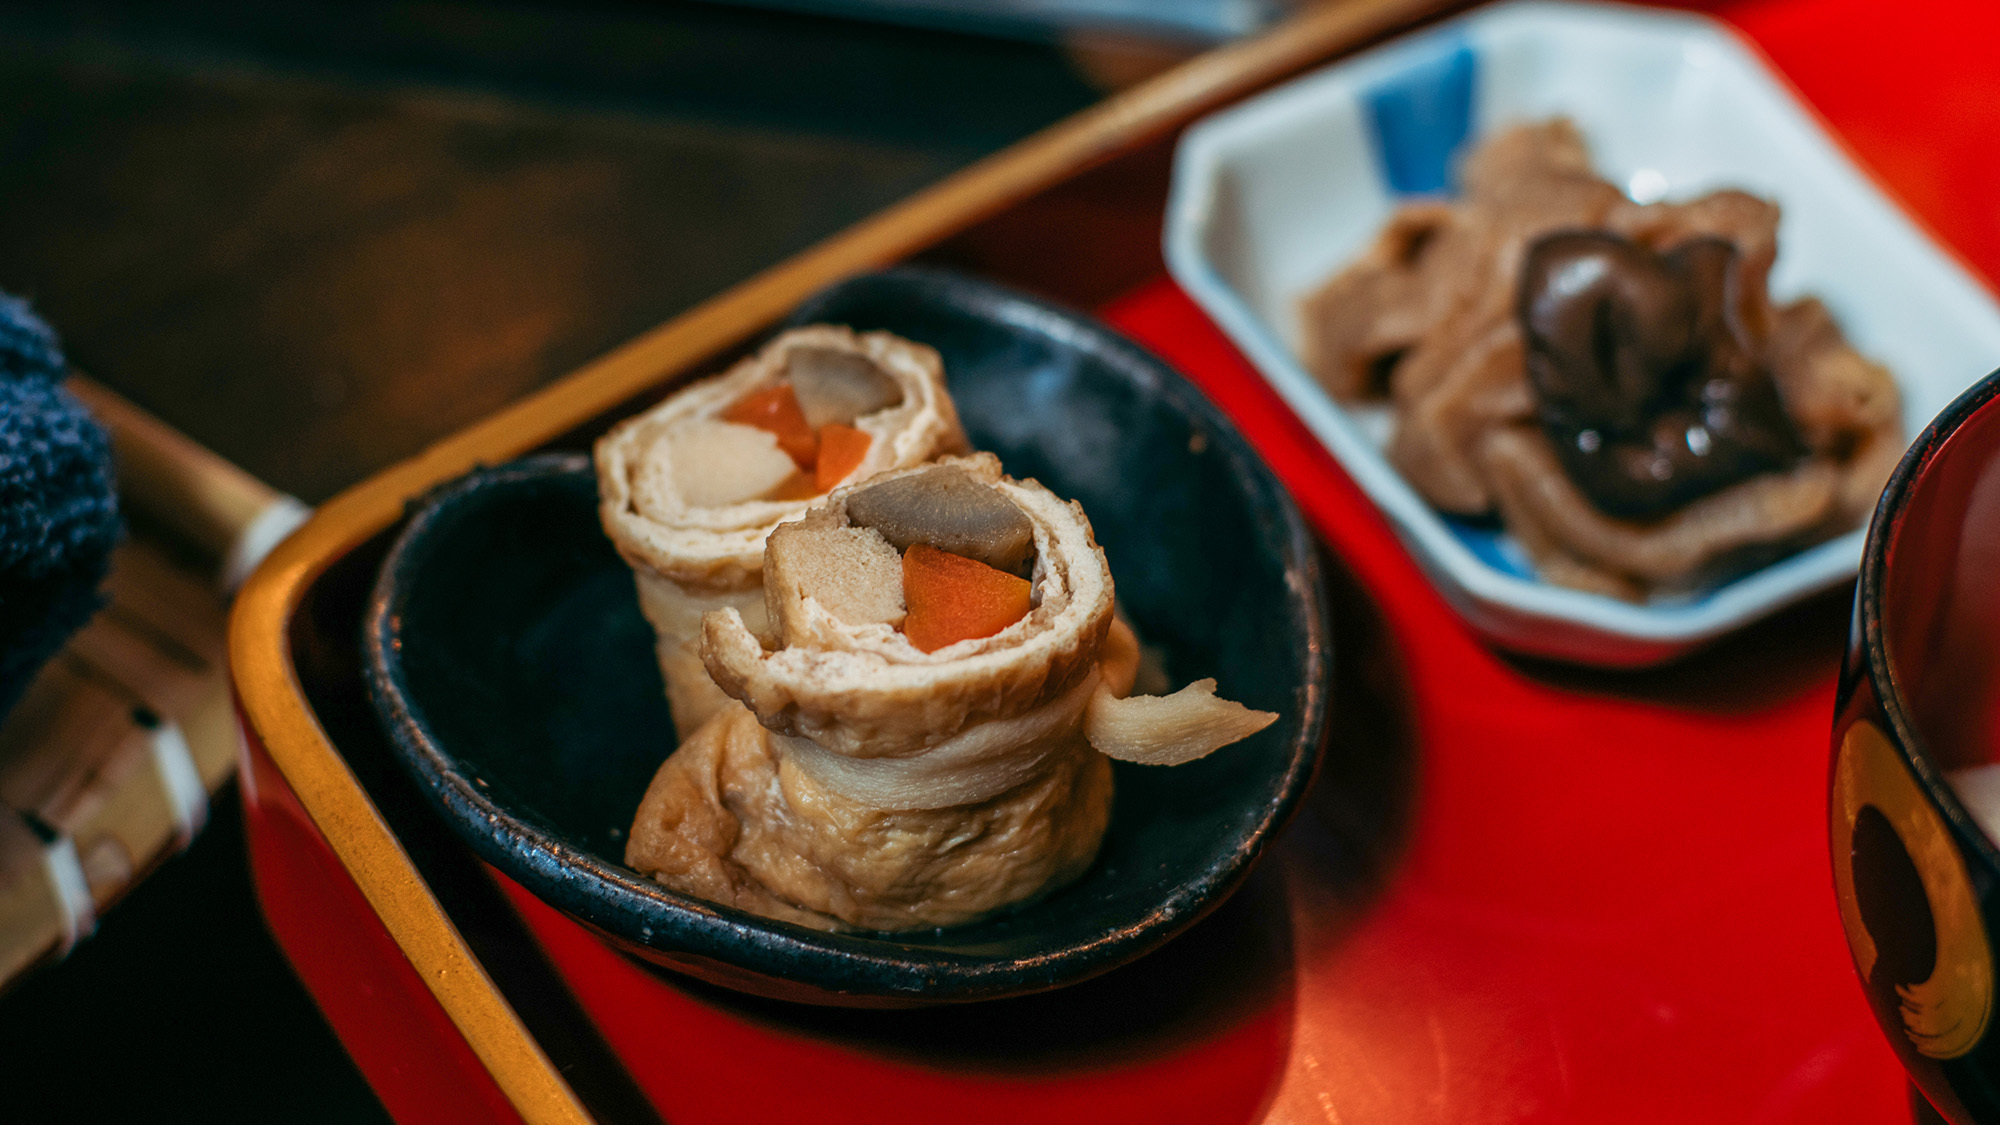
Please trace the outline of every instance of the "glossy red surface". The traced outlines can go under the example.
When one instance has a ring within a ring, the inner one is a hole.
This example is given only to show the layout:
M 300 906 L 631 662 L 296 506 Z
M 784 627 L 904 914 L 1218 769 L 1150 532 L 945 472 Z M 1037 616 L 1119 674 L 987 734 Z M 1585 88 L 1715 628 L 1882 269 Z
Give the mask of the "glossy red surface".
M 1263 871 L 1218 915 L 1139 964 L 1060 994 L 943 1012 L 825 1012 L 741 999 L 665 977 L 612 953 L 586 931 L 512 887 L 503 887 L 645 1095 L 673 1122 L 827 1121 L 1878 1122 L 1910 1119 L 1903 1076 L 1854 980 L 1833 899 L 1824 832 L 1827 737 L 1849 592 L 1824 597 L 1671 668 L 1640 674 L 1583 673 L 1507 661 L 1480 646 L 1426 582 L 1379 516 L 1227 342 L 1171 284 L 1159 280 L 1106 309 L 1108 318 L 1187 372 L 1241 425 L 1296 494 L 1338 560 L 1345 685 L 1329 773 Z M 2000 69 L 1990 62 L 2000 6 L 1956 0 L 1759 0 L 1702 5 L 1745 29 L 1831 122 L 1863 164 L 1987 279 L 2000 267 Z M 453 1085 L 470 1082 L 420 988 L 355 894 L 255 750 L 252 842 L 274 929 L 378 1089 L 399 1090 L 396 1064 L 434 1041 Z M 353 982 L 385 973 L 376 1001 L 359 1002 Z M 401 1118 L 440 1119 L 384 1093 Z
M 1139 1121 L 1193 1125 L 1254 1120 L 1283 1064 L 1293 1017 L 1290 997 L 1252 924 L 1226 919 L 1184 939 L 1194 947 L 1056 994 L 965 1008 L 878 1012 L 814 1009 L 736 998 L 656 972 L 616 953 L 572 921 L 495 874 L 623 1064 L 664 1118 L 675 1123 L 812 1121 L 824 1125 Z M 1214 959 L 1247 954 L 1262 964 L 1216 966 Z M 1225 988 L 1185 978 L 1206 972 L 1229 982 Z M 1211 1009 L 1184 1002 L 1189 995 L 1213 1002 Z
M 1909 493 L 1891 540 L 1884 577 L 1882 617 L 1890 660 L 1926 748 L 1948 769 L 1976 765 L 2000 758 L 2000 564 L 2000 400 L 1994 400 L 1969 418 L 1935 451 Z
M 267 924 L 296 971 L 385 1108 L 399 1121 L 435 1123 L 509 1123 L 521 1120 L 392 939 L 247 724 L 240 724 L 245 739 L 239 773 L 253 881 Z
M 2000 278 L 2000 163 L 2000 66 L 1995 63 L 1994 45 L 2000 42 L 2000 6 L 1982 0 L 1749 0 L 1708 6 L 1749 35 L 1804 96 L 1882 186 L 1991 286 Z
M 1323 887 L 1310 857 L 1286 848 L 1298 965 L 1294 1043 L 1273 1116 L 1280 1120 L 1407 1121 L 1885 1121 L 1903 1112 L 1902 1075 L 1852 981 L 1823 842 L 1825 747 L 1844 615 L 1828 599 L 1664 672 L 1594 676 L 1508 662 L 1480 645 L 1432 589 L 1360 493 L 1179 292 L 1163 284 L 1122 302 L 1111 318 L 1193 376 L 1246 428 L 1378 607 L 1398 645 L 1419 768 L 1411 833 L 1388 891 L 1354 925 L 1344 921 L 1338 889 Z

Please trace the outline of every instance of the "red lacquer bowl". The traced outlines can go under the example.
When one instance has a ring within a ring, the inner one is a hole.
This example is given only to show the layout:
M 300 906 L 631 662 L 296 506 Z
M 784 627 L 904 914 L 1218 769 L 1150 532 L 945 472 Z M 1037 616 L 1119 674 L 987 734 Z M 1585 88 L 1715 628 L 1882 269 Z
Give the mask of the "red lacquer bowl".
M 1920 1090 L 1954 1122 L 2000 1122 L 2000 1028 L 1996 1028 L 1994 934 L 2000 916 L 2000 851 L 1982 825 L 2000 822 L 2000 639 L 2000 372 L 1993 373 L 1943 412 L 1913 445 L 1886 487 L 1875 515 L 1861 568 L 1855 618 L 1836 708 L 1829 818 L 1836 892 L 1854 963 L 1877 1020 Z

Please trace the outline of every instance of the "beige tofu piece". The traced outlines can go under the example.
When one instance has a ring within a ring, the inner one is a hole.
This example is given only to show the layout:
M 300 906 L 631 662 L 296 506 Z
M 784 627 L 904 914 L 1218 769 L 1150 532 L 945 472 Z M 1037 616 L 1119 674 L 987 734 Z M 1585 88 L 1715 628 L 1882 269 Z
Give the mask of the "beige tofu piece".
M 899 626 L 906 615 L 900 556 L 879 533 L 870 528 L 844 527 L 806 522 L 780 525 L 770 536 L 766 554 L 766 595 L 780 638 L 800 636 L 805 598 L 809 597 L 841 622 L 855 627 L 877 623 Z

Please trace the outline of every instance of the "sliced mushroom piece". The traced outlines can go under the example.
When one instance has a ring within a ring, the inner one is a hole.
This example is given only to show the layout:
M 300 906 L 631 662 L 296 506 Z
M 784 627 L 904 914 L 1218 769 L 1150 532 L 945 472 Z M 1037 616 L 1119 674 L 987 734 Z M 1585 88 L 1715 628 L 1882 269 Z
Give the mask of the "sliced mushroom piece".
M 858 417 L 900 404 L 904 396 L 899 384 L 870 357 L 856 352 L 833 348 L 807 346 L 794 348 L 787 354 L 786 371 L 806 421 L 814 429 L 833 423 L 851 426 Z
M 862 487 L 846 498 L 846 512 L 852 525 L 875 528 L 899 552 L 918 542 L 1024 578 L 1031 575 L 1034 559 L 1033 525 L 1024 513 L 996 489 L 977 480 L 955 466 L 943 465 Z

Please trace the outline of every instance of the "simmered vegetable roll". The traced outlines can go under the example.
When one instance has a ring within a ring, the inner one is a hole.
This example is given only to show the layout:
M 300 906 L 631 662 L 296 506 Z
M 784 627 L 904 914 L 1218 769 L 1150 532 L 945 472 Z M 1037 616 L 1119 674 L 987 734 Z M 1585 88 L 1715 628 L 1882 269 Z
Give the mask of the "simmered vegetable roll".
M 995 458 L 983 454 L 890 473 L 837 491 L 802 520 L 776 529 L 766 546 L 766 637 L 734 606 L 705 616 L 703 654 L 716 683 L 746 706 L 724 710 L 666 761 L 644 797 L 628 841 L 627 863 L 686 894 L 822 928 L 894 931 L 961 924 L 1038 897 L 1075 879 L 1091 864 L 1109 821 L 1113 778 L 1105 754 L 1163 764 L 1189 760 L 1258 731 L 1277 717 L 1216 698 L 1211 679 L 1164 698 L 1127 698 L 1139 661 L 1138 641 L 1114 615 L 1112 576 L 1083 511 L 1034 483 L 1004 477 Z
M 936 351 L 882 332 L 857 334 L 843 327 L 814 326 L 786 332 L 723 374 L 688 386 L 645 413 L 623 422 L 598 442 L 595 452 L 602 524 L 635 575 L 641 607 L 658 636 L 658 655 L 677 729 L 684 738 L 727 702 L 703 669 L 697 647 L 701 617 L 708 610 L 732 606 L 758 635 L 767 634 L 762 579 L 765 538 L 778 523 L 797 518 L 834 486 L 967 448 Z

